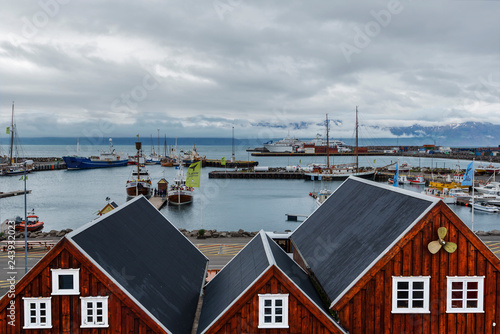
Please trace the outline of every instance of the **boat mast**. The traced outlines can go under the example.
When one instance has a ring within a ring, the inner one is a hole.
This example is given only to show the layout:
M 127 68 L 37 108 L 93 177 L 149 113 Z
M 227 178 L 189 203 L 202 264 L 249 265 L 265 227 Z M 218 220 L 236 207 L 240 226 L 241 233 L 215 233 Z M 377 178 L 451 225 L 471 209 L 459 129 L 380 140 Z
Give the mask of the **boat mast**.
M 14 133 L 14 100 L 12 103 L 12 107 L 11 126 L 10 132 L 11 136 L 10 147 L 9 158 L 9 165 L 12 165 L 13 161 L 13 151 Z
M 326 135 L 327 143 L 326 147 L 327 153 L 327 168 L 331 167 L 330 166 L 329 161 L 329 129 L 328 114 L 326 114 Z
M 359 173 L 359 166 L 358 149 L 358 106 L 356 106 L 356 173 Z
M 166 135 L 165 133 L 164 142 L 164 155 L 166 159 L 167 156 L 167 144 Z

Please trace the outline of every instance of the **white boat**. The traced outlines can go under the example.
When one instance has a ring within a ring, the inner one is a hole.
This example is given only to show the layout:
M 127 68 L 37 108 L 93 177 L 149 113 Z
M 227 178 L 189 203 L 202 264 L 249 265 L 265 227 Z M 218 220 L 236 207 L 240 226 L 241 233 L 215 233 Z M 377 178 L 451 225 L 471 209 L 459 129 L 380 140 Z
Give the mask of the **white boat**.
M 194 192 L 194 188 L 186 186 L 185 181 L 186 183 L 186 177 L 184 173 L 183 173 L 182 165 L 177 167 L 178 169 L 178 173 L 174 179 L 172 184 L 168 190 L 167 195 L 169 205 L 181 205 L 188 204 L 192 203 L 193 199 Z
M 316 202 L 318 205 L 318 206 L 322 204 L 332 193 L 332 191 L 327 189 L 323 189 L 318 192 L 316 196 Z
M 450 195 L 447 191 L 443 191 L 437 188 L 433 187 L 429 187 L 424 189 L 425 190 L 420 193 L 430 196 L 442 199 L 444 203 L 449 204 L 455 204 L 457 199 L 454 195 Z
M 481 202 L 477 203 L 475 203 L 471 204 L 475 210 L 492 213 L 497 213 L 499 212 L 499 208 L 495 206 L 486 204 Z
M 403 175 L 398 177 L 398 184 L 409 184 L 410 182 L 406 175 Z M 392 184 L 394 183 L 394 179 L 393 178 L 389 178 L 388 181 L 388 183 Z
M 475 191 L 479 192 L 477 193 L 493 194 L 497 195 L 500 191 L 500 182 L 491 182 L 483 186 L 481 186 L 475 187 Z
M 304 143 L 301 140 L 288 136 L 284 138 L 283 139 L 276 142 L 270 141 L 263 144 L 264 148 L 268 150 L 270 152 L 276 153 L 281 152 L 294 152 L 298 146 L 299 147 Z

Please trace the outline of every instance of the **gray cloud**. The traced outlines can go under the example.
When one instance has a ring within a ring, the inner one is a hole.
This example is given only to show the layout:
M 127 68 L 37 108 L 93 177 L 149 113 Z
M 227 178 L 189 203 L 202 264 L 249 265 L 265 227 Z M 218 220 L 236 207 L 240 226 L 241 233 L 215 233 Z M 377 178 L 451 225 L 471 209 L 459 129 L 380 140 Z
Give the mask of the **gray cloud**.
M 99 1 L 43 0 L 36 2 L 21 0 L 5 4 L 0 15 L 0 124 L 8 124 L 11 100 L 16 100 L 16 116 L 19 132 L 26 136 L 70 136 L 106 125 L 110 136 L 134 136 L 137 132 L 154 133 L 159 126 L 171 136 L 189 136 L 196 132 L 200 136 L 229 136 L 233 124 L 239 137 L 250 137 L 264 130 L 259 124 L 279 125 L 264 129 L 267 137 L 281 137 L 291 129 L 296 136 L 313 137 L 321 128 L 314 126 L 296 128 L 296 123 L 320 124 L 327 114 L 343 122 L 337 133 L 352 134 L 355 106 L 359 105 L 364 125 L 379 126 L 378 136 L 391 135 L 385 128 L 394 126 L 427 125 L 482 120 L 500 124 L 499 1 L 444 1 L 374 0 L 357 3 L 295 0 L 289 2 L 230 0 L 200 1 Z

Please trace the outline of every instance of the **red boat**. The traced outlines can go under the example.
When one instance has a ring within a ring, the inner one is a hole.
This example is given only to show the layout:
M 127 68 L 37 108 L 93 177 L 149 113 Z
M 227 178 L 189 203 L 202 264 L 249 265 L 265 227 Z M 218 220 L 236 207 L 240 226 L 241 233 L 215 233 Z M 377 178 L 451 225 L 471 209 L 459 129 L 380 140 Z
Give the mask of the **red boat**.
M 33 210 L 27 217 L 28 224 L 27 225 L 27 231 L 31 232 L 36 231 L 42 230 L 44 226 L 44 222 L 39 221 L 39 217 L 33 213 L 35 212 Z M 24 219 L 23 221 L 21 217 L 16 217 L 15 222 L 15 230 L 21 232 L 25 231 L 25 224 Z

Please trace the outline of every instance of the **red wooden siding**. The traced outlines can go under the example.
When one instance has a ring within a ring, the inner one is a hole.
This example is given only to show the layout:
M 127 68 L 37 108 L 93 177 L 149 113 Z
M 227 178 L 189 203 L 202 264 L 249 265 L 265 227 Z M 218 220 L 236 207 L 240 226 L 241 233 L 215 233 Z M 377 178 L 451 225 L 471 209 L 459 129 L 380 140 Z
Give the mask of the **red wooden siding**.
M 492 323 L 500 324 L 500 261 L 451 211 L 444 203 L 440 203 L 420 222 L 345 295 L 332 309 L 338 312 L 341 325 L 351 333 L 496 333 Z M 392 314 L 392 276 L 430 276 L 430 314 Z M 475 276 L 485 276 L 484 287 L 484 313 L 446 313 L 446 302 L 447 276 Z M 443 249 L 433 256 L 427 249 L 428 242 L 438 239 L 437 229 L 442 226 L 446 227 L 448 232 L 444 240 L 456 242 L 459 248 L 451 255 Z
M 276 267 L 271 267 L 260 279 L 257 283 L 253 286 L 220 318 L 216 322 L 206 333 L 228 334 L 239 333 L 271 333 L 275 334 L 282 333 L 319 333 L 323 334 L 336 333 L 342 332 L 306 297 Z M 258 329 L 259 320 L 258 313 L 259 299 L 258 294 L 264 294 L 269 293 L 273 294 L 280 293 L 289 294 L 289 328 L 285 329 Z
M 10 301 L 6 295 L 0 302 L 0 334 L 20 333 L 24 324 L 24 309 L 22 297 L 51 297 L 51 309 L 52 329 L 27 330 L 23 332 L 36 334 L 41 333 L 141 333 L 165 333 L 162 329 L 143 311 L 86 258 L 67 240 L 63 238 L 16 286 L 16 319 L 15 326 L 8 325 L 7 308 Z M 81 296 L 109 296 L 108 304 L 109 322 L 109 328 L 80 328 L 81 320 Z M 80 294 L 68 296 L 52 295 L 51 268 L 80 268 Z

